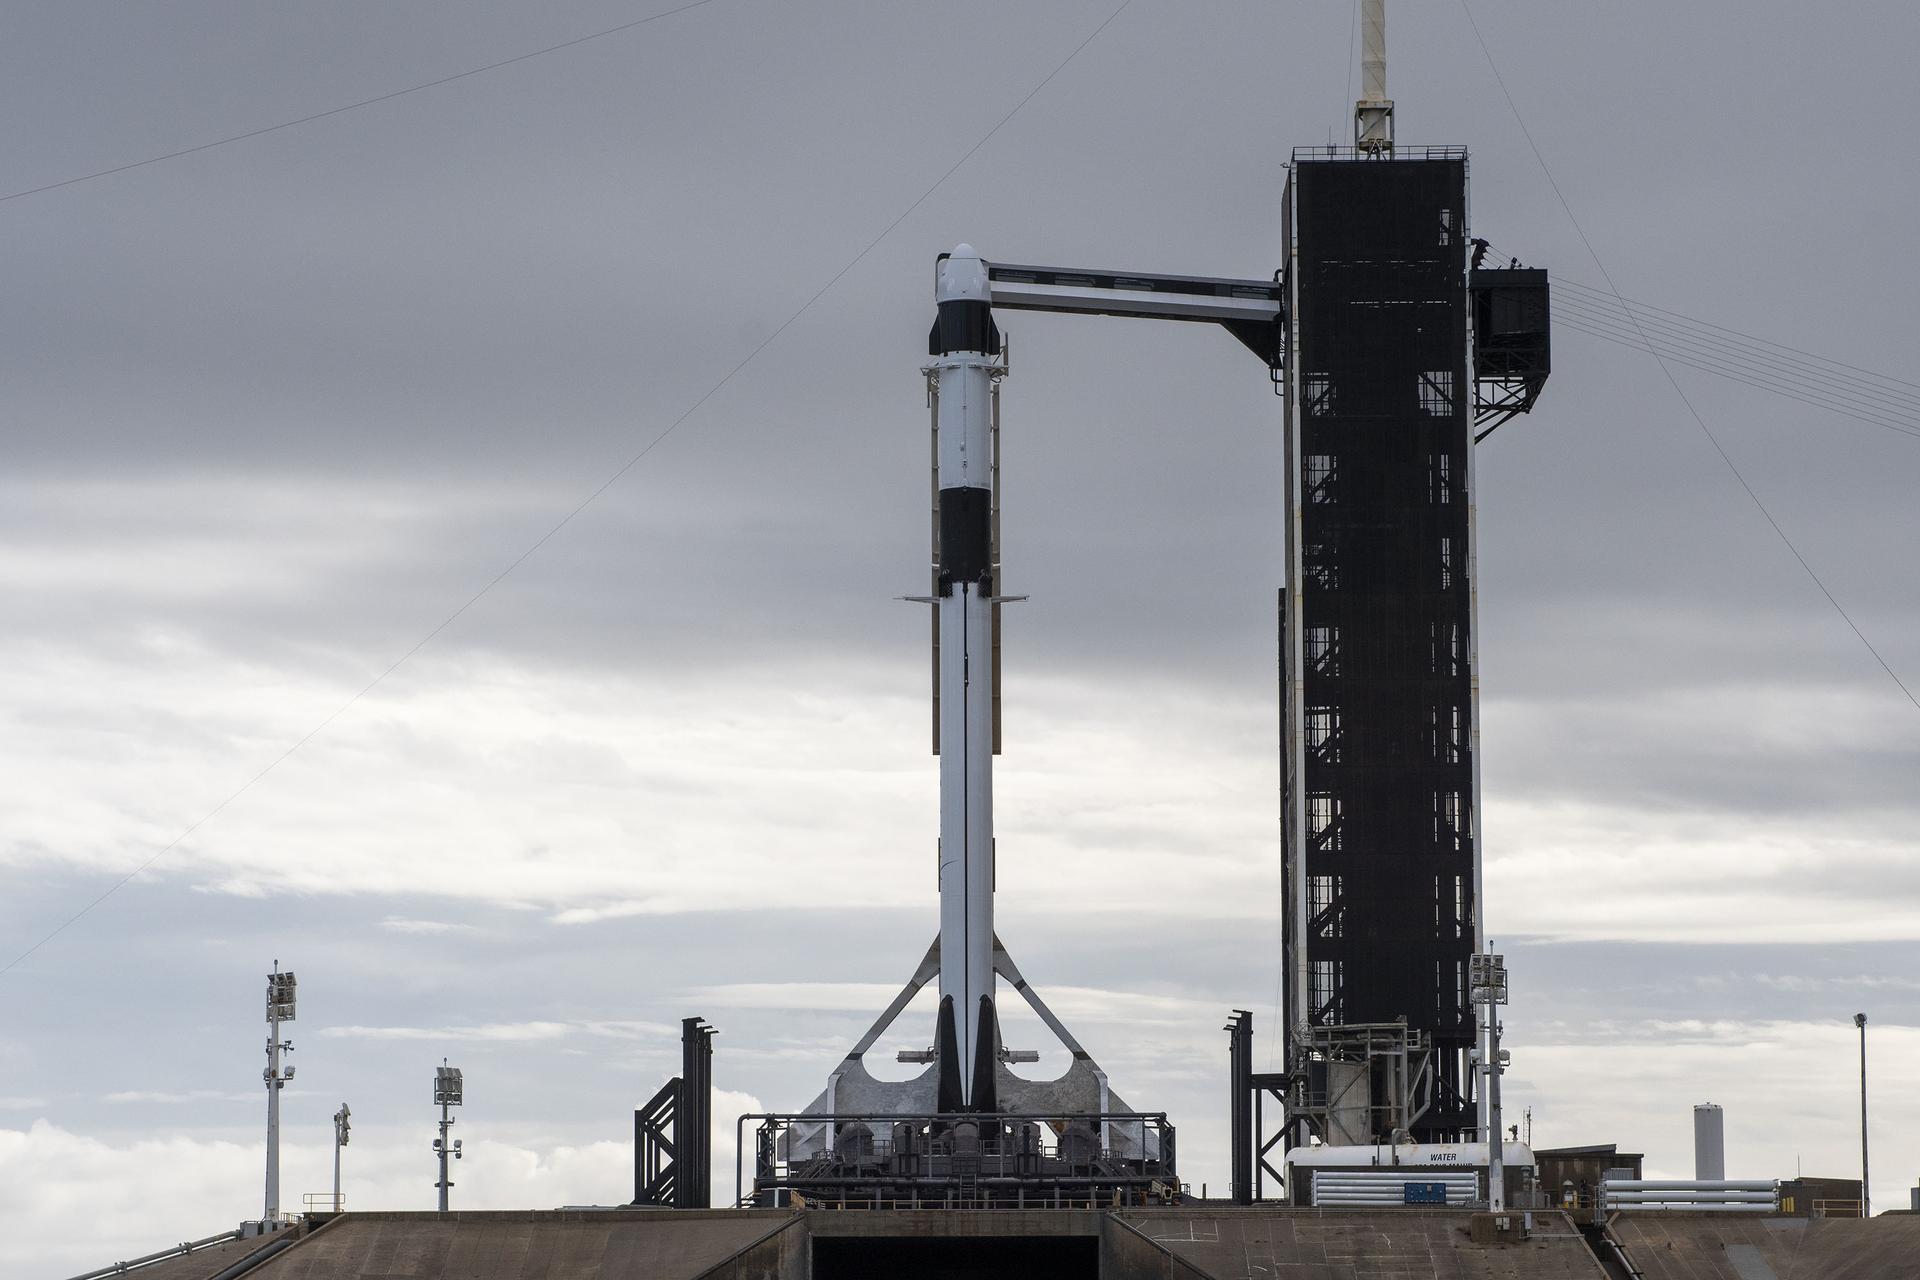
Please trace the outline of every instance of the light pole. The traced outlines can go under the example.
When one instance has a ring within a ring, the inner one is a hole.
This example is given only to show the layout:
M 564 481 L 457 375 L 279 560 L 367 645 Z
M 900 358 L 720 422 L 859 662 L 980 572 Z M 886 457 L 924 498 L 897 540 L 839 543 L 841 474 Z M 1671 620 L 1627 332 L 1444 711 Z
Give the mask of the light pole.
M 1870 1215 L 1867 1102 L 1866 1051 L 1865 1033 L 1868 1019 L 1865 1012 L 1855 1014 L 1854 1021 L 1860 1035 L 1860 1092 L 1862 1169 L 1861 1188 L 1861 1207 L 1863 1220 Z
M 449 1175 L 449 1156 L 456 1160 L 462 1158 L 460 1140 L 454 1140 L 450 1146 L 446 1138 L 453 1122 L 449 1110 L 452 1106 L 463 1105 L 463 1080 L 461 1071 L 447 1066 L 443 1057 L 443 1065 L 435 1071 L 434 1100 L 440 1107 L 439 1136 L 433 1144 L 439 1167 L 438 1194 L 438 1212 L 443 1215 L 449 1211 L 449 1190 L 452 1185 Z
M 1502 1118 L 1499 1081 L 1510 1055 L 1500 1047 L 1501 1030 L 1497 1008 L 1509 1002 L 1508 980 L 1502 954 L 1478 953 L 1469 958 L 1470 999 L 1480 1007 L 1480 1047 L 1475 1051 L 1481 1086 L 1482 1112 L 1486 1121 L 1482 1135 L 1488 1146 L 1488 1208 L 1496 1214 L 1506 1211 L 1504 1155 L 1501 1130 Z
M 263 1071 L 268 1103 L 264 1209 L 263 1221 L 275 1226 L 281 1223 L 279 1173 L 279 1092 L 296 1072 L 291 1065 L 281 1067 L 282 1053 L 292 1053 L 294 1046 L 289 1042 L 282 1043 L 279 1024 L 295 1020 L 296 981 L 294 973 L 279 971 L 276 958 L 273 971 L 268 976 L 266 999 L 266 1018 L 271 1032 L 266 1049 L 268 1064 Z
M 349 1142 L 350 1124 L 350 1110 L 345 1102 L 333 1117 L 335 1132 L 334 1161 L 333 1209 L 336 1214 L 342 1211 L 341 1161 L 341 1149 Z

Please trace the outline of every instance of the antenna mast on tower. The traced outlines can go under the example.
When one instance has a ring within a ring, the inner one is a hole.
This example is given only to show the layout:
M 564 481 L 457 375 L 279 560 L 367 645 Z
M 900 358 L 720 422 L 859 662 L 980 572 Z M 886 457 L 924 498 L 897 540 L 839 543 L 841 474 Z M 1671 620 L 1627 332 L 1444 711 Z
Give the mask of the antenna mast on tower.
M 1390 157 L 1393 153 L 1393 102 L 1386 97 L 1386 31 L 1385 0 L 1362 0 L 1362 95 L 1355 106 L 1355 148 L 1361 152 Z

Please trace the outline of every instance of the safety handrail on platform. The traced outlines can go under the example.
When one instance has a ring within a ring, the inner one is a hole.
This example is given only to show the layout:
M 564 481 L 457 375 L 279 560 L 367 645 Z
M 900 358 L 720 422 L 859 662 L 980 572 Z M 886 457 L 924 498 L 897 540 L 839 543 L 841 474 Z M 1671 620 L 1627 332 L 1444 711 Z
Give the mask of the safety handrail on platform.
M 868 1206 L 904 1198 L 951 1207 L 996 1202 L 1109 1202 L 1115 1189 L 1164 1197 L 1174 1186 L 1174 1129 L 1163 1113 L 839 1113 L 750 1113 L 737 1119 L 736 1201 L 781 1204 L 788 1193 L 798 1190 L 808 1205 L 834 1200 L 863 1201 Z M 750 1158 L 754 1169 L 749 1194 L 745 1164 Z
M 104 1277 L 119 1276 L 150 1265 L 190 1254 L 195 1250 L 241 1238 L 242 1234 L 239 1228 L 198 1240 L 182 1242 L 151 1254 L 123 1261 L 70 1278 L 70 1280 L 100 1280 Z

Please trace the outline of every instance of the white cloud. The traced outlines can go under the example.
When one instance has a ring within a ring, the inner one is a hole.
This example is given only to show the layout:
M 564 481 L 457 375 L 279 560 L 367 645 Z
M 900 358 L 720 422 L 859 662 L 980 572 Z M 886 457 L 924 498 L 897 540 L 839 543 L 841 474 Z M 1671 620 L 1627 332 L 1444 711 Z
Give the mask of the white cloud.
M 1551 938 L 1742 943 L 1764 936 L 1783 943 L 1920 940 L 1920 886 L 1913 883 L 1914 847 L 1906 833 L 1879 833 L 1869 814 L 1857 826 L 1837 817 L 1828 830 L 1815 822 L 1704 807 L 1692 810 L 1656 809 L 1581 799 L 1530 799 L 1492 795 L 1488 802 L 1487 888 L 1490 932 Z
M 1753 982 L 1777 990 L 1799 993 L 1847 990 L 1876 991 L 1920 991 L 1920 978 L 1896 975 L 1865 974 L 1821 976 L 1754 974 Z
M 532 1020 L 523 1022 L 440 1026 L 385 1026 L 339 1025 L 318 1028 L 317 1035 L 329 1039 L 393 1041 L 472 1041 L 506 1043 L 550 1042 L 578 1035 L 627 1040 L 680 1035 L 680 1028 L 669 1024 L 635 1020 L 606 1020 L 572 1021 Z
M 1747 1021 L 1704 1018 L 1631 1020 L 1540 1027 L 1515 1043 L 1506 1096 L 1510 1120 L 1517 1121 L 1524 1107 L 1534 1105 L 1538 1146 L 1617 1141 L 1623 1149 L 1647 1152 L 1650 1176 L 1691 1176 L 1691 1105 L 1718 1102 L 1726 1111 L 1730 1176 L 1789 1177 L 1799 1168 L 1812 1175 L 1858 1176 L 1858 1039 L 1850 1022 Z M 1898 1187 L 1920 1173 L 1911 1155 L 1911 1136 L 1920 1132 L 1920 1028 L 1887 1025 L 1871 1031 L 1872 1078 L 1871 1111 L 1876 1139 L 1875 1186 Z
M 175 1092 L 144 1090 L 128 1090 L 105 1094 L 102 1101 L 115 1104 L 186 1104 L 207 1101 L 255 1102 L 260 1095 L 254 1093 L 238 1093 L 216 1090 L 196 1090 Z
M 549 918 L 555 924 L 590 924 L 610 920 L 623 919 L 652 914 L 662 914 L 665 910 L 662 904 L 656 901 L 640 900 L 626 900 L 597 906 L 569 908 L 552 914 Z
M 464 1026 L 440 1026 L 424 1027 L 339 1025 L 320 1028 L 317 1034 L 323 1038 L 340 1039 L 414 1041 L 488 1041 L 511 1042 L 548 1041 L 562 1038 L 581 1030 L 576 1023 L 537 1020 L 532 1021 Z
M 260 1143 L 191 1134 L 123 1141 L 89 1136 L 40 1120 L 24 1130 L 0 1128 L 0 1222 L 0 1272 L 9 1275 L 65 1275 L 152 1251 L 176 1240 L 212 1235 L 261 1212 L 263 1170 Z M 567 1204 L 621 1204 L 632 1198 L 633 1158 L 630 1140 L 547 1142 L 477 1134 L 464 1140 L 464 1158 L 456 1168 L 455 1205 L 468 1208 L 552 1208 Z M 424 1142 L 358 1126 L 344 1156 L 344 1195 L 350 1209 L 427 1209 L 433 1207 L 432 1173 Z M 734 1199 L 735 1116 L 766 1109 L 754 1095 L 716 1088 L 712 1107 L 713 1203 L 724 1206 Z M 331 1142 L 304 1143 L 289 1132 L 282 1146 L 283 1208 L 300 1211 L 304 1194 L 331 1190 Z
M 381 927 L 396 933 L 419 935 L 440 935 L 478 932 L 477 927 L 469 923 L 404 918 L 389 916 L 381 921 Z

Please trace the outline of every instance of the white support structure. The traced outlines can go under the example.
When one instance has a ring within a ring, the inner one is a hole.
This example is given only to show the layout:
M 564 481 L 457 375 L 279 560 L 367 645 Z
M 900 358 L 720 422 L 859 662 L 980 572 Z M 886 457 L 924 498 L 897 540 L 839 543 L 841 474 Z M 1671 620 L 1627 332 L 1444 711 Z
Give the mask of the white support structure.
M 1362 95 L 1355 107 L 1355 145 L 1358 150 L 1378 155 L 1391 156 L 1394 148 L 1393 102 L 1387 98 L 1386 65 L 1386 25 L 1385 0 L 1362 0 L 1361 10 L 1362 74 Z

